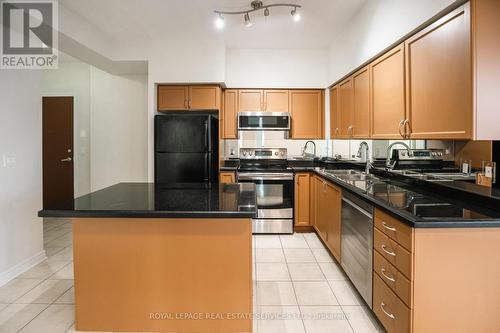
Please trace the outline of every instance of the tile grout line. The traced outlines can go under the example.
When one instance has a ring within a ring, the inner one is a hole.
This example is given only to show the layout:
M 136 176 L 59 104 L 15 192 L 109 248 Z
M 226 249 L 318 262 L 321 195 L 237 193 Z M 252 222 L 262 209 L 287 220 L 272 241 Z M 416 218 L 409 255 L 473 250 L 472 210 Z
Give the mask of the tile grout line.
M 300 320 L 305 333 L 307 333 L 307 330 L 303 319 L 303 315 L 298 299 L 295 288 L 294 282 L 291 276 L 290 270 L 289 267 L 288 262 L 284 253 L 283 244 L 281 238 L 281 236 L 279 236 L 279 240 L 281 245 L 283 254 L 285 258 L 285 262 L 290 279 L 290 280 L 294 294 L 297 305 L 298 311 L 299 309 Z M 305 238 L 304 240 L 309 248 L 309 246 L 305 240 Z M 301 237 L 304 238 L 303 236 Z

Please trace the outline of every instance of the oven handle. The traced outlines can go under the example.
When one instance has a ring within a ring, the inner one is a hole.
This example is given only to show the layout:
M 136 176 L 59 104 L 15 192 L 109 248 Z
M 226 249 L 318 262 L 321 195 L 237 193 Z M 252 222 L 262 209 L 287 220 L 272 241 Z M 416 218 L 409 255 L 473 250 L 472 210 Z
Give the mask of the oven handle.
M 292 173 L 238 173 L 238 180 L 293 180 L 294 178 Z

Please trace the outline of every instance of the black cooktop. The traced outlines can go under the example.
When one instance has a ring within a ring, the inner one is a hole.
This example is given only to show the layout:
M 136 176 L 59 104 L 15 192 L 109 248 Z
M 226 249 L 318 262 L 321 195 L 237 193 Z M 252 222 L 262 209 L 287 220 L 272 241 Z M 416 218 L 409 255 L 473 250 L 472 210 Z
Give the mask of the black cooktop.
M 252 160 L 241 160 L 238 170 L 239 171 L 253 172 L 251 171 L 259 172 L 287 172 L 287 171 L 291 172 L 292 168 L 288 167 L 288 164 L 286 160 L 261 160 L 256 159 Z

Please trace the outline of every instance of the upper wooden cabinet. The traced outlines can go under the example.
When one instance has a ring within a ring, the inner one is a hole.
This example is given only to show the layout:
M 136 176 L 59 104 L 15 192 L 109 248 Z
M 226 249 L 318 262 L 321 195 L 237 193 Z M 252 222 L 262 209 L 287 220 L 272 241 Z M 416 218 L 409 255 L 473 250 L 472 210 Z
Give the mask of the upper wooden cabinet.
M 324 95 L 323 90 L 291 90 L 289 93 L 290 102 L 289 102 L 292 121 L 291 138 L 296 139 L 320 139 L 324 138 Z
M 430 139 L 434 138 L 465 139 L 472 138 L 472 126 L 473 122 L 472 105 L 471 37 L 470 7 L 468 2 L 410 38 L 405 43 L 407 86 L 407 122 L 406 130 L 412 139 Z
M 188 108 L 189 90 L 188 86 L 169 86 L 160 85 L 158 88 L 158 111 L 179 110 L 186 109 Z
M 262 90 L 245 89 L 245 90 L 238 90 L 239 98 L 239 112 L 246 111 L 262 111 L 264 102 L 264 91 Z
M 194 86 L 161 85 L 160 85 L 158 87 L 158 111 L 190 110 L 216 110 L 220 109 L 221 97 L 221 88 L 217 86 L 204 85 Z
M 370 91 L 369 87 L 370 83 L 369 76 L 369 70 L 367 66 L 353 75 L 352 82 L 353 86 L 354 112 L 351 133 L 353 138 L 370 138 Z
M 405 109 L 405 70 L 404 45 L 403 43 L 377 59 L 370 65 L 371 93 L 371 135 L 373 139 L 404 138 L 403 123 L 406 118 Z
M 340 123 L 339 100 L 339 86 L 335 86 L 330 89 L 330 138 L 335 139 L 340 137 Z
M 264 90 L 263 111 L 276 112 L 288 112 L 289 108 L 289 90 Z
M 337 138 L 350 138 L 352 135 L 353 124 L 354 118 L 354 97 L 353 82 L 352 78 L 348 78 L 339 84 L 339 98 L 338 107 L 339 117 L 340 123 L 339 121 L 340 128 L 338 132 Z
M 238 99 L 238 90 L 233 90 L 229 89 L 224 91 L 223 96 L 223 106 L 221 116 L 222 129 L 222 133 L 221 138 L 226 139 L 235 139 L 238 137 L 237 126 Z

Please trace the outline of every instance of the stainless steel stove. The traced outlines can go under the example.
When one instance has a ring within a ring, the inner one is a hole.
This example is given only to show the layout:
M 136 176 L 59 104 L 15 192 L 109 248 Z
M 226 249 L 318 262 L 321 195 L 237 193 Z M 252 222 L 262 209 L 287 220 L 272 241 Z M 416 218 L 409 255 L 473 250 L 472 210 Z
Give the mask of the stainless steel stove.
M 287 149 L 283 148 L 240 148 L 240 167 L 238 168 L 237 177 L 238 182 L 250 182 L 256 184 L 257 195 L 258 217 L 253 220 L 253 233 L 260 234 L 293 234 L 294 180 L 293 171 L 287 166 Z

